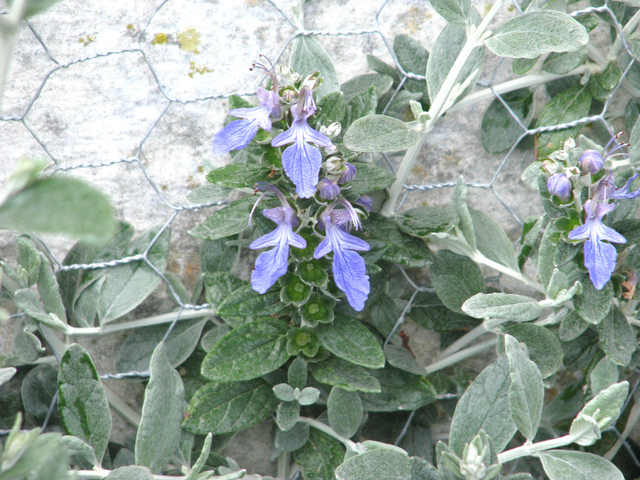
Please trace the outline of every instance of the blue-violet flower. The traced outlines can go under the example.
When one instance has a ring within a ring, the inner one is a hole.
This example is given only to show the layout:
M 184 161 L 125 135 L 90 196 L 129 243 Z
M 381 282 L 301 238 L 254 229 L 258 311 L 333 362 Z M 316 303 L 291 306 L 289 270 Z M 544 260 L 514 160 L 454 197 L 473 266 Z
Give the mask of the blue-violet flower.
M 604 240 L 616 243 L 626 243 L 626 239 L 620 234 L 611 228 L 606 226 L 602 223 L 602 217 L 615 208 L 615 204 L 596 204 L 593 209 L 592 200 L 588 200 L 584 206 L 587 215 L 585 220 L 585 224 L 572 230 L 568 235 L 568 239 L 575 240 L 586 239 L 584 246 L 584 263 L 589 273 L 590 278 L 596 289 L 601 290 L 610 279 L 616 265 L 617 252 L 614 246 L 603 242 Z
M 350 305 L 357 311 L 361 311 L 370 291 L 369 277 L 366 273 L 365 260 L 355 251 L 367 251 L 371 248 L 365 241 L 348 233 L 347 229 L 351 226 L 357 229 L 360 225 L 357 214 L 351 205 L 344 198 L 340 198 L 321 213 L 320 219 L 325 228 L 326 238 L 319 244 L 314 253 L 314 257 L 318 259 L 333 251 L 334 255 L 332 266 L 334 280 L 338 288 L 344 292 Z M 344 205 L 347 209 L 334 209 L 339 204 Z
M 244 149 L 257 133 L 259 128 L 268 131 L 272 129 L 272 124 L 271 117 L 276 118 L 280 116 L 280 99 L 276 92 L 266 90 L 262 88 L 257 88 L 257 96 L 261 105 L 257 107 L 232 109 L 229 114 L 242 120 L 236 120 L 231 122 L 213 137 L 213 155 L 220 155 L 233 150 Z
M 578 164 L 583 175 L 598 173 L 604 166 L 606 159 L 613 156 L 613 153 L 621 148 L 630 145 L 627 143 L 617 143 L 609 150 L 607 150 L 619 137 L 623 135 L 622 131 L 611 138 L 604 148 L 602 154 L 594 149 L 588 149 L 579 157 Z M 619 153 L 615 155 L 618 155 L 628 156 L 628 153 Z
M 273 139 L 272 146 L 277 147 L 289 144 L 293 144 L 286 148 L 282 156 L 282 163 L 286 174 L 296 186 L 296 191 L 301 198 L 308 198 L 314 195 L 319 178 L 319 172 L 322 162 L 322 154 L 318 148 L 310 144 L 312 143 L 327 148 L 333 145 L 330 139 L 325 135 L 315 130 L 308 125 L 307 121 L 317 110 L 311 91 L 307 86 L 300 89 L 299 102 L 291 108 L 293 119 L 293 124 L 287 131 L 283 132 Z
M 556 196 L 563 202 L 567 202 L 571 198 L 572 188 L 573 188 L 571 180 L 563 173 L 557 173 L 552 175 L 551 175 L 547 181 L 547 187 L 550 193 Z
M 249 249 L 258 249 L 266 247 L 276 247 L 260 254 L 256 261 L 255 268 L 252 272 L 251 279 L 252 288 L 263 295 L 275 282 L 278 278 L 287 272 L 290 246 L 302 249 L 306 247 L 306 239 L 293 232 L 293 228 L 298 225 L 299 221 L 294 210 L 289 204 L 279 189 L 269 184 L 262 183 L 257 186 L 258 190 L 268 190 L 276 194 L 280 199 L 282 206 L 264 210 L 263 215 L 276 223 L 277 226 L 275 230 L 258 238 L 249 245 Z
M 326 178 L 320 180 L 317 186 L 318 194 L 321 199 L 328 200 L 333 200 L 338 196 L 340 192 L 340 188 L 338 184 L 334 181 Z

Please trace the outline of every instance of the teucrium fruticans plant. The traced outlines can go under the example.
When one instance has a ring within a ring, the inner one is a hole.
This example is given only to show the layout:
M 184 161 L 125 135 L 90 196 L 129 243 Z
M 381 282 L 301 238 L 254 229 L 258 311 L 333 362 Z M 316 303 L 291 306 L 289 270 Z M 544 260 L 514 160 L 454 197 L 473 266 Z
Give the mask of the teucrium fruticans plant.
M 582 119 L 619 93 L 635 95 L 639 86 L 636 61 L 618 57 L 624 42 L 615 37 L 606 55 L 591 45 L 591 31 L 615 12 L 629 43 L 640 20 L 636 5 L 613 2 L 606 8 L 574 10 L 569 15 L 529 1 L 499 25 L 493 20 L 507 5 L 497 0 L 482 17 L 467 1 L 432 0 L 432 7 L 448 22 L 429 52 L 406 34 L 397 36 L 392 45 L 400 70 L 370 55 L 372 73 L 340 83 L 330 57 L 313 35 L 296 36 L 288 65 L 254 64 L 266 76 L 253 101 L 231 96 L 228 122 L 213 136 L 213 154 L 226 165 L 207 173 L 211 185 L 193 196 L 227 203 L 189 233 L 202 240 L 200 281 L 191 295 L 175 276 L 164 276 L 182 305 L 203 307 L 132 320 L 132 312 L 156 289 L 169 261 L 170 230 L 158 227 L 135 236 L 133 226 L 121 221 L 108 245 L 75 244 L 64 265 L 111 262 L 112 269 L 56 268 L 36 238 L 20 236 L 16 262 L 3 262 L 3 289 L 9 310 L 20 313 L 14 351 L 3 356 L 0 377 L 8 416 L 0 416 L 7 435 L 0 459 L 0 479 L 70 479 L 69 463 L 82 479 L 239 478 L 245 473 L 235 461 L 217 454 L 235 433 L 272 417 L 282 478 L 293 478 L 299 469 L 305 479 L 518 480 L 546 475 L 553 480 L 621 479 L 624 462 L 615 456 L 640 416 L 640 407 L 630 396 L 630 385 L 636 384 L 637 271 L 640 267 L 640 222 L 637 218 L 638 99 L 632 97 L 624 113 L 631 135 L 623 144 L 610 125 L 580 134 Z M 492 98 L 481 124 L 482 146 L 491 154 L 522 146 L 526 132 L 535 136 L 537 149 L 525 151 L 530 164 L 520 176 L 540 196 L 545 213 L 525 220 L 517 247 L 491 215 L 468 206 L 468 184 L 459 177 L 447 206 L 404 207 L 400 196 L 426 142 L 444 115 Z M 37 180 L 41 165 L 25 163 L 10 183 L 0 211 L 0 227 L 53 229 L 39 188 L 49 193 L 62 185 L 57 177 Z M 89 351 L 72 339 L 135 328 L 115 358 L 118 371 L 148 378 L 141 412 L 133 410 L 103 384 Z M 488 55 L 511 58 L 515 79 L 473 91 Z M 128 448 L 111 442 L 111 406 L 138 428 Z M 49 2 L 13 1 L 14 11 L 0 23 L 3 35 L 11 37 L 24 14 Z M 111 216 L 104 214 L 100 228 L 69 222 L 62 230 L 90 241 L 109 226 Z M 425 359 L 414 336 L 437 331 L 442 347 L 436 357 Z M 482 352 L 487 365 L 472 372 L 459 363 Z M 67 435 L 19 430 L 45 424 Z M 398 162 L 397 174 L 383 167 L 382 152 Z M 434 442 L 431 427 L 436 423 L 444 441 Z M 44 461 L 57 466 L 43 477 Z M 546 84 L 546 101 L 534 90 Z M 25 215 L 31 205 L 40 216 Z M 42 358 L 45 344 L 53 354 Z M 135 262 L 113 262 L 126 256 Z

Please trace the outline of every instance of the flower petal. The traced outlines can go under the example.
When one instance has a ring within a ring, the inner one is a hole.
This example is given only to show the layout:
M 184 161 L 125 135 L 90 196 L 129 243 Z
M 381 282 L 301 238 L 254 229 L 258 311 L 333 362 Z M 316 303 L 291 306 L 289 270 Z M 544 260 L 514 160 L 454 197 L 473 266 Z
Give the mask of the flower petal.
M 248 120 L 237 120 L 230 123 L 214 136 L 213 141 L 213 155 L 220 155 L 228 152 L 232 150 L 236 150 L 244 148 L 256 134 L 258 130 L 258 123 Z
M 285 150 L 282 156 L 282 161 L 285 172 L 296 186 L 296 191 L 301 198 L 307 198 L 312 197 L 315 193 L 315 187 L 319 180 L 319 172 L 322 161 L 322 155 L 318 148 L 302 142 L 296 142 Z
M 585 224 L 575 228 L 569 232 L 568 237 L 569 239 L 573 240 L 586 239 L 590 237 L 590 233 L 589 224 L 585 222 Z
M 272 249 L 260 254 L 255 264 L 255 268 L 252 272 L 251 279 L 252 288 L 259 293 L 263 294 L 275 283 L 278 278 L 286 273 L 288 267 L 289 245 L 283 242 Z
M 332 251 L 332 246 L 328 238 L 325 238 L 316 248 L 314 252 L 314 257 L 315 259 L 319 259 Z
M 364 305 L 370 291 L 369 278 L 366 274 L 366 268 L 364 259 L 356 253 L 348 250 L 335 249 L 332 269 L 335 283 L 346 295 L 349 303 L 354 310 L 361 311 L 364 307 Z
M 617 255 L 615 247 L 613 245 L 589 239 L 585 244 L 584 248 L 585 266 L 589 272 L 590 279 L 597 290 L 601 290 L 610 279 L 616 265 L 616 259 Z
M 329 147 L 333 145 L 330 139 L 325 135 L 319 132 L 311 127 L 304 121 L 301 127 L 304 141 L 318 145 L 324 147 Z
M 626 238 L 619 233 L 613 229 L 602 224 L 600 226 L 600 230 L 598 233 L 598 238 L 601 240 L 607 240 L 614 243 L 625 243 L 627 242 Z

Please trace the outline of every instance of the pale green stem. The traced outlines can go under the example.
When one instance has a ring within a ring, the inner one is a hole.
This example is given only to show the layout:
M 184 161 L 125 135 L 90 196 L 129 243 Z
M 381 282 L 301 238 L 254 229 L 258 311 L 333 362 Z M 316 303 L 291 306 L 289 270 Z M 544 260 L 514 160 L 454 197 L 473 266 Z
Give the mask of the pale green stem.
M 541 293 L 546 293 L 544 287 L 540 283 L 528 278 L 518 271 L 489 259 L 479 252 L 474 250 L 469 256 L 474 262 L 484 265 L 513 278 L 519 281 L 525 285 Z
M 440 352 L 436 358 L 439 361 L 457 352 L 476 339 L 486 333 L 493 333 L 492 330 L 496 327 L 509 320 L 507 319 L 486 319 L 484 322 L 465 334 L 446 348 Z
M 640 327 L 640 320 L 633 318 L 631 318 L 627 317 L 628 322 L 632 325 L 639 327 Z
M 549 440 L 521 446 L 498 454 L 498 462 L 502 464 L 524 456 L 534 456 L 543 451 L 565 446 L 573 443 L 575 437 L 571 435 L 565 435 L 565 436 Z
M 72 478 L 80 478 L 86 480 L 101 480 L 107 477 L 111 472 L 111 470 L 100 469 L 98 470 L 73 470 L 69 473 L 76 475 Z M 212 480 L 232 480 L 242 478 L 246 472 L 244 469 L 233 473 L 221 476 L 213 476 L 209 478 Z M 152 477 L 155 480 L 183 480 L 187 478 L 187 476 L 173 476 L 153 474 Z
M 349 439 L 344 437 L 340 435 L 336 432 L 329 426 L 315 419 L 307 417 L 299 417 L 299 421 L 304 422 L 317 429 L 329 435 L 342 443 L 349 450 L 353 452 L 358 452 L 359 450 L 358 445 L 354 442 Z
M 473 356 L 497 344 L 497 337 L 492 339 L 457 352 L 441 360 L 435 362 L 425 367 L 425 376 L 430 374 L 448 367 Z
M 103 387 L 108 401 L 111 406 L 126 420 L 133 426 L 138 427 L 141 420 L 141 416 L 112 391 L 107 387 L 105 386 L 103 381 Z
M 516 90 L 530 87 L 546 83 L 550 81 L 570 76 L 579 75 L 587 73 L 600 73 L 603 69 L 595 64 L 585 64 L 567 73 L 559 75 L 544 72 L 527 75 L 495 85 L 492 90 L 501 95 Z M 496 98 L 491 89 L 486 88 L 468 95 L 448 110 L 450 112 L 454 112 L 486 100 Z
M 392 216 L 399 197 L 402 192 L 407 177 L 416 159 L 430 132 L 441 115 L 445 113 L 446 107 L 451 100 L 451 92 L 458 83 L 460 74 L 473 50 L 479 46 L 483 40 L 487 28 L 502 6 L 504 0 L 496 0 L 494 5 L 478 27 L 469 36 L 431 105 L 428 114 L 429 118 L 424 127 L 421 139 L 413 146 L 407 150 L 396 176 L 396 180 L 389 190 L 389 196 L 383 206 L 381 213 L 386 216 Z
M 538 320 L 533 324 L 540 326 L 552 325 L 557 323 L 563 319 L 567 314 L 571 310 L 567 307 L 562 307 L 561 309 L 554 313 L 548 316 L 543 319 Z
M 1 19 L 0 26 L 0 31 L 2 39 L 2 44 L 0 47 L 0 108 L 2 103 L 2 99 L 8 73 L 12 53 L 18 31 L 28 4 L 28 0 L 13 0 L 10 12 Z
M 614 445 L 604 456 L 604 458 L 611 461 L 621 447 L 624 443 L 624 442 L 640 419 L 640 403 L 636 402 L 631 409 L 626 423 L 625 428 L 620 437 Z
M 640 22 L 640 11 L 639 11 L 630 19 L 622 30 L 622 36 L 625 37 L 632 33 Z M 619 52 L 623 45 L 621 36 L 618 36 L 614 42 L 607 56 L 607 60 L 611 62 L 616 60 Z
M 65 329 L 64 333 L 71 336 L 78 335 L 99 335 L 137 328 L 173 322 L 179 312 L 170 312 L 164 314 L 153 316 L 131 321 L 114 324 L 109 324 L 102 327 L 94 327 L 78 328 L 69 326 Z M 214 309 L 197 310 L 183 311 L 178 321 L 193 319 L 215 314 Z

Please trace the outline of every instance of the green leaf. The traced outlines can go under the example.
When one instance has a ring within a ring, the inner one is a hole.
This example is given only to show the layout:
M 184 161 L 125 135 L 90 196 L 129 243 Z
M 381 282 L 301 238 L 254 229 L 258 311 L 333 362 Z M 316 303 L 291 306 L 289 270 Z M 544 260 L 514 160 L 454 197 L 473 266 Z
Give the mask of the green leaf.
M 551 53 L 545 60 L 542 65 L 542 70 L 551 73 L 559 75 L 565 74 L 578 67 L 583 64 L 587 56 L 587 47 L 582 47 L 576 51 L 560 53 Z
M 149 370 L 151 358 L 155 348 L 164 338 L 168 329 L 167 325 L 157 325 L 138 329 L 125 340 L 120 349 L 116 358 L 115 364 L 117 372 L 142 371 Z M 175 368 L 185 362 L 195 349 L 207 320 L 192 319 L 194 320 L 181 320 L 173 327 L 168 337 L 164 342 L 165 346 L 165 352 L 171 366 Z
M 256 199 L 250 196 L 239 199 L 233 202 L 228 206 L 217 211 L 202 224 L 197 226 L 188 232 L 192 236 L 206 240 L 214 240 L 226 237 L 240 233 L 248 228 L 251 209 L 255 203 Z
M 365 223 L 364 227 L 366 232 L 373 239 L 381 242 L 387 247 L 382 257 L 385 260 L 411 267 L 423 267 L 432 262 L 433 255 L 423 240 L 409 236 L 400 230 L 394 220 L 378 214 L 371 214 Z
M 206 177 L 208 181 L 214 184 L 228 187 L 239 188 L 253 188 L 256 183 L 261 182 L 267 182 L 270 180 L 268 176 L 271 171 L 269 167 L 259 164 L 247 164 L 235 163 L 217 169 L 210 172 Z
M 471 316 L 477 318 L 502 318 L 520 322 L 532 320 L 538 317 L 542 313 L 542 308 L 535 299 L 521 295 L 497 293 L 489 294 L 478 293 L 466 301 L 462 306 L 462 311 Z
M 489 259 L 506 266 L 514 270 L 518 270 L 517 262 L 514 249 L 512 244 L 501 226 L 484 212 L 470 208 L 469 210 L 473 223 L 476 238 L 477 248 L 483 255 Z
M 391 87 L 393 83 L 393 79 L 389 75 L 373 74 L 366 74 L 355 77 L 341 85 L 340 90 L 343 92 L 346 102 L 349 103 L 355 98 L 368 92 L 372 86 L 374 86 L 377 97 L 384 95 Z
M 275 447 L 282 451 L 291 452 L 297 450 L 308 442 L 310 435 L 310 427 L 308 423 L 304 422 L 298 422 L 290 429 L 286 431 L 279 430 L 276 434 L 274 443 Z
M 394 52 L 399 63 L 406 72 L 421 75 L 425 75 L 429 56 L 429 52 L 424 48 L 420 42 L 404 34 L 400 34 L 394 38 L 393 47 Z M 428 88 L 425 80 L 421 80 L 407 79 L 404 86 L 404 90 L 400 91 L 396 98 L 400 100 L 399 96 L 413 92 L 416 94 L 421 94 L 420 102 L 424 108 L 428 108 Z M 393 110 L 393 104 L 389 106 L 388 112 Z
M 340 435 L 347 438 L 353 437 L 362 423 L 364 412 L 362 402 L 357 392 L 349 391 L 334 386 L 332 389 L 327 401 L 328 417 L 330 426 Z
M 404 480 L 412 480 L 411 467 L 411 461 L 406 452 L 401 452 L 397 450 L 385 449 L 376 449 L 351 457 L 336 469 L 336 480 L 379 480 L 383 479 Z
M 469 14 L 470 0 L 431 0 L 432 7 L 446 20 L 450 23 L 463 27 L 467 26 L 467 21 Z
M 52 402 L 57 391 L 57 378 L 58 374 L 57 369 L 50 365 L 38 365 L 27 373 L 22 382 L 20 392 L 25 412 L 34 422 L 43 422 L 48 415 Z M 13 370 L 15 373 L 15 369 L 0 369 L 0 373 L 3 370 Z M 55 410 L 53 418 L 57 417 Z M 93 451 L 91 455 L 93 458 Z
M 287 306 L 281 302 L 279 291 L 273 291 L 261 294 L 252 289 L 251 285 L 244 285 L 231 293 L 219 304 L 217 314 L 225 316 L 269 316 L 279 312 Z
M 516 58 L 534 58 L 549 52 L 566 52 L 578 50 L 588 42 L 589 37 L 584 26 L 568 15 L 554 10 L 540 10 L 520 15 L 508 21 L 497 29 L 485 42 L 487 47 L 498 56 Z
M 356 175 L 351 183 L 351 190 L 357 193 L 366 193 L 387 188 L 395 181 L 396 177 L 393 173 L 388 170 L 370 164 L 359 162 L 354 162 L 353 164 L 356 168 L 357 172 Z
M 140 424 L 137 432 L 135 444 L 135 461 L 137 465 L 147 466 L 153 473 L 159 473 L 175 451 L 181 437 L 181 424 L 186 409 L 185 392 L 181 376 L 172 367 L 166 355 L 164 343 L 159 343 L 152 355 L 150 365 L 150 379 L 145 391 Z
M 375 369 L 384 367 L 385 361 L 384 354 L 381 347 L 373 333 L 358 320 L 344 316 L 337 315 L 333 324 L 320 324 L 316 329 L 320 342 L 325 348 L 338 357 L 360 366 Z
M 17 305 L 30 317 L 50 327 L 64 332 L 66 328 L 66 324 L 56 317 L 53 317 L 45 312 L 36 294 L 31 290 L 27 288 L 15 291 L 14 299 Z
M 131 465 L 117 468 L 111 471 L 103 480 L 153 480 L 154 476 L 148 468 L 143 466 L 135 466 Z
M 549 450 L 538 454 L 545 471 L 551 480 L 591 480 L 596 479 L 619 480 L 624 480 L 622 473 L 609 461 L 599 456 L 590 453 L 566 450 Z
M 66 177 L 58 176 L 37 180 L 27 187 L 6 199 L 0 206 L 0 228 L 6 228 L 25 232 L 34 231 L 42 233 L 54 233 L 64 234 L 93 243 L 104 243 L 112 237 L 116 230 L 116 223 L 112 206 L 106 196 L 94 188 L 79 180 Z
M 474 318 L 454 312 L 443 306 L 440 300 L 435 294 L 427 293 L 419 293 L 416 298 L 408 315 L 413 320 L 424 328 L 440 332 L 447 332 L 462 329 L 469 330 L 479 325 L 480 321 Z
M 287 431 L 294 427 L 300 416 L 300 404 L 295 401 L 284 401 L 277 407 L 276 418 L 276 422 L 280 430 Z
M 0 385 L 2 385 L 8 382 L 15 374 L 17 370 L 13 367 L 8 367 L 4 368 L 0 368 Z
M 358 119 L 353 122 L 345 134 L 344 139 L 345 146 L 351 150 L 359 152 L 393 152 L 406 149 L 412 146 L 421 138 L 421 134 L 402 121 L 385 115 L 369 115 Z
M 342 124 L 342 131 L 348 131 L 349 127 L 358 119 L 375 114 L 378 106 L 378 95 L 375 86 L 371 86 L 368 90 L 356 96 L 349 101 L 347 105 L 345 119 Z
M 533 68 L 538 61 L 540 57 L 530 58 L 518 58 L 514 59 L 512 66 L 513 73 L 516 75 L 522 75 L 526 73 Z
M 335 122 L 341 123 L 343 121 L 347 107 L 347 103 L 344 94 L 340 91 L 336 91 L 324 96 L 317 102 L 317 107 L 321 110 L 316 116 L 318 119 L 318 123 L 326 127 Z
M 435 233 L 445 233 L 457 226 L 460 220 L 454 210 L 449 207 L 436 206 L 430 207 L 416 207 L 405 212 L 396 218 L 398 226 L 402 231 L 410 235 L 423 238 Z
M 350 362 L 333 356 L 321 362 L 314 362 L 309 365 L 311 373 L 318 382 L 339 387 L 344 390 L 349 391 L 359 391 L 373 393 L 381 392 L 380 382 L 367 370 Z
M 390 367 L 370 372 L 379 380 L 382 389 L 381 393 L 362 393 L 361 397 L 366 411 L 387 412 L 392 412 L 400 410 L 410 411 L 420 408 L 435 401 L 437 393 L 432 384 L 422 376 L 415 375 Z
M 286 349 L 287 339 L 286 335 L 290 327 L 285 323 L 272 317 L 265 317 L 243 325 L 228 333 L 214 345 L 202 362 L 201 373 L 206 379 L 224 382 L 248 380 L 262 376 L 278 368 L 286 362 L 290 356 Z
M 592 394 L 596 395 L 618 381 L 619 375 L 617 366 L 606 357 L 603 357 L 594 368 L 589 375 L 589 382 Z
M 211 184 L 205 184 L 192 190 L 187 196 L 188 201 L 195 204 L 202 204 L 226 201 L 234 191 L 235 189 Z
M 623 381 L 612 385 L 600 392 L 582 408 L 572 423 L 570 430 L 570 434 L 573 438 L 574 443 L 584 446 L 589 446 L 593 444 L 601 438 L 601 431 L 615 423 L 619 416 L 623 407 L 629 391 L 629 385 L 627 381 Z
M 510 335 L 505 335 L 505 348 L 509 363 L 509 373 L 511 380 L 511 384 L 509 388 L 509 405 L 512 418 L 518 429 L 525 438 L 532 441 L 536 434 L 541 419 L 544 397 L 544 387 L 541 373 L 535 363 L 530 360 L 526 347 Z
M 271 385 L 260 379 L 255 379 L 250 381 L 227 383 L 210 382 L 195 392 L 188 406 L 186 417 L 182 424 L 183 428 L 191 433 L 204 435 L 210 432 L 215 435 L 230 433 L 246 428 L 263 420 L 275 411 L 280 401 L 275 397 Z
M 563 91 L 551 99 L 543 108 L 536 123 L 536 127 L 547 126 L 553 126 L 565 123 L 572 122 L 588 115 L 592 100 L 592 98 L 586 86 L 577 85 Z M 572 128 L 539 134 L 538 137 L 539 158 L 561 148 L 564 142 L 570 135 L 576 138 L 580 131 L 581 125 Z
M 610 361 L 619 366 L 626 367 L 631 360 L 633 354 L 637 348 L 636 335 L 635 331 L 628 322 L 625 316 L 616 308 L 612 308 L 602 322 L 598 324 L 597 328 L 600 339 L 600 346 Z
M 383 349 L 388 363 L 394 367 L 407 372 L 417 375 L 425 375 L 425 370 L 407 349 L 400 346 L 389 344 Z
M 315 428 L 312 428 L 309 435 L 309 440 L 305 443 L 303 447 L 293 452 L 294 459 L 301 469 L 305 480 L 325 480 L 334 478 L 334 473 L 337 467 L 341 464 L 344 457 L 344 449 L 339 441 Z
M 61 360 L 58 378 L 59 407 L 65 430 L 67 434 L 76 436 L 92 447 L 95 453 L 95 465 L 100 465 L 108 442 L 111 430 L 111 415 L 105 393 L 98 375 L 89 355 L 83 347 L 77 344 L 72 344 L 66 350 Z
M 97 306 L 97 314 L 101 325 L 114 321 L 132 310 L 145 300 L 155 289 L 161 281 L 160 277 L 143 261 L 120 265 L 111 268 L 105 273 Z M 166 228 L 149 251 L 147 259 L 162 273 L 165 269 L 168 259 L 171 232 Z M 159 226 L 146 232 L 135 239 L 127 250 L 127 255 L 137 255 L 145 252 L 151 242 L 158 234 Z
M 470 258 L 445 250 L 439 250 L 434 255 L 435 259 L 430 268 L 431 281 L 436 293 L 447 308 L 458 313 L 463 313 L 461 307 L 469 298 L 479 293 L 485 293 L 485 285 L 483 276 L 478 266 Z
M 598 324 L 606 318 L 611 309 L 611 301 L 614 294 L 612 285 L 609 281 L 601 290 L 597 290 L 590 280 L 585 280 L 583 287 L 583 291 L 581 295 L 576 295 L 573 301 L 577 313 L 585 321 L 591 324 Z
M 556 372 L 559 368 L 562 362 L 563 350 L 560 343 L 553 333 L 546 328 L 542 326 L 529 323 L 522 323 L 509 326 L 503 332 L 516 338 L 519 342 L 523 343 L 527 346 L 529 357 L 537 366 L 540 371 L 543 378 L 547 378 Z
M 482 120 L 481 131 L 481 139 L 484 149 L 488 152 L 494 154 L 501 153 L 511 148 L 518 139 L 524 132 L 523 129 L 514 118 L 514 113 L 526 127 L 528 125 L 527 120 L 533 101 L 533 93 L 528 89 L 519 89 L 502 95 L 502 98 L 509 108 L 508 110 L 498 98 L 494 99 L 487 109 Z
M 475 251 L 477 248 L 473 222 L 467 203 L 467 186 L 465 182 L 464 177 L 460 176 L 457 182 L 452 199 L 452 206 L 460 220 L 458 226 L 462 232 L 467 243 Z
M 289 63 L 294 72 L 299 73 L 303 78 L 314 72 L 319 71 L 320 75 L 323 79 L 323 83 L 315 94 L 317 100 L 330 93 L 340 90 L 337 72 L 332 60 L 326 51 L 322 46 L 314 37 L 301 35 L 294 39 Z
M 60 293 L 58 283 L 55 275 L 49 262 L 44 254 L 39 253 L 41 260 L 37 285 L 41 301 L 45 309 L 48 313 L 56 315 L 56 317 L 66 323 L 67 317 Z
M 446 78 L 467 41 L 466 28 L 449 23 L 440 33 L 430 53 L 427 65 L 426 74 L 429 97 L 433 103 Z M 479 75 L 484 65 L 484 47 L 478 47 L 471 52 L 456 82 L 461 84 L 465 81 Z M 458 100 L 467 94 L 476 82 L 471 80 L 469 87 L 459 96 Z M 475 10 L 471 10 L 471 19 L 479 17 Z
M 24 269 L 27 275 L 27 284 L 22 286 L 29 287 L 37 282 L 40 272 L 42 258 L 39 251 L 35 247 L 33 241 L 27 236 L 19 236 L 17 241 L 19 249 L 17 259 L 18 265 Z
M 483 429 L 493 440 L 497 452 L 501 452 L 516 432 L 517 428 L 509 412 L 509 391 L 511 383 L 509 373 L 509 363 L 506 357 L 500 357 L 497 362 L 485 368 L 468 388 L 458 402 L 451 423 L 449 445 L 457 455 L 462 455 L 465 444 L 470 442 Z

